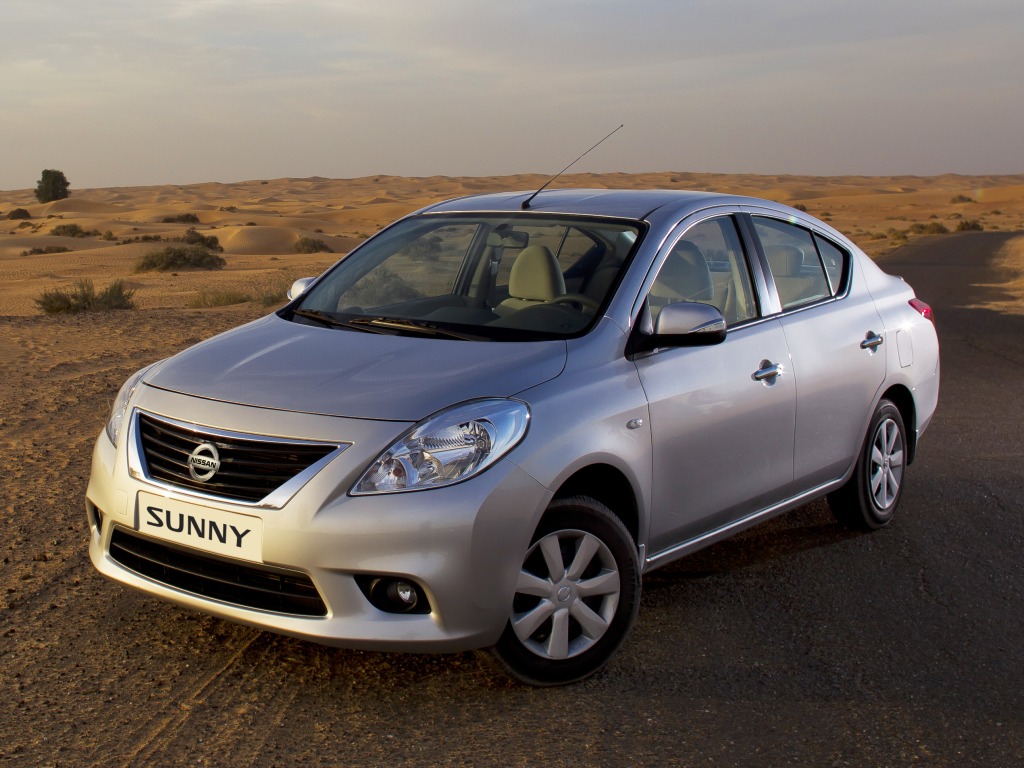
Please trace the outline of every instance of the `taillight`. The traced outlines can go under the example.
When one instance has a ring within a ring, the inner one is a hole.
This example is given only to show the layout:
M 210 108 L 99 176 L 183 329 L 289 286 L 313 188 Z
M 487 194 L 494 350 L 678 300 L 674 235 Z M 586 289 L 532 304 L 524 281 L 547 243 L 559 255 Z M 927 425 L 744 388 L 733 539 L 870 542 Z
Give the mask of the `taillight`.
M 909 301 L 910 306 L 927 320 L 934 322 L 934 313 L 930 305 L 917 298 L 914 298 Z

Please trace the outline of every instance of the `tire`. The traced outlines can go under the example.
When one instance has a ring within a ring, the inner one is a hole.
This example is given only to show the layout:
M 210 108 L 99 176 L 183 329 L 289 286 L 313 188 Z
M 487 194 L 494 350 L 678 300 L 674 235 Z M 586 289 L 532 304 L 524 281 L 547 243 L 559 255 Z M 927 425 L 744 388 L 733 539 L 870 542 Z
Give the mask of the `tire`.
M 508 622 L 497 644 L 486 651 L 503 672 L 518 681 L 535 686 L 559 685 L 581 680 L 603 667 L 625 639 L 634 622 L 639 605 L 640 579 L 636 545 L 623 524 L 606 506 L 589 497 L 580 496 L 554 500 L 546 512 L 523 559 Z
M 853 475 L 843 487 L 828 496 L 829 505 L 836 519 L 848 527 L 864 530 L 875 530 L 888 524 L 894 516 L 903 493 L 907 450 L 906 428 L 898 408 L 889 400 L 883 398 L 878 405 L 868 431 Z

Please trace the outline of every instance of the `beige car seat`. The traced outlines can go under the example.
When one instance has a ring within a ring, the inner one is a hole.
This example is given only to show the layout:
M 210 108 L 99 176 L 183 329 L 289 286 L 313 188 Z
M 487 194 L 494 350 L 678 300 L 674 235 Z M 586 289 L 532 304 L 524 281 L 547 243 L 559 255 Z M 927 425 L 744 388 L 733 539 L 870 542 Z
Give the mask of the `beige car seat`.
M 513 263 L 509 279 L 509 298 L 499 303 L 494 309 L 499 316 L 506 316 L 521 309 L 547 302 L 565 293 L 564 278 L 558 263 L 550 249 L 542 245 L 532 245 L 522 250 Z

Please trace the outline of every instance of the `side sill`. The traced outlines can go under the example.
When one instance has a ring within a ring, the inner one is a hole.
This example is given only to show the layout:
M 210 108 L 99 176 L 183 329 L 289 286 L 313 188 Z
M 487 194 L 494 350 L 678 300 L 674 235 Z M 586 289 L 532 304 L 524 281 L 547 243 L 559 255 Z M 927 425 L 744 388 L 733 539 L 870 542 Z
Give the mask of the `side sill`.
M 818 486 L 803 493 L 772 506 L 762 509 L 742 518 L 650 556 L 643 561 L 643 573 L 648 572 L 738 533 L 746 529 L 803 505 L 811 501 L 821 497 L 843 485 L 845 479 L 841 478 Z

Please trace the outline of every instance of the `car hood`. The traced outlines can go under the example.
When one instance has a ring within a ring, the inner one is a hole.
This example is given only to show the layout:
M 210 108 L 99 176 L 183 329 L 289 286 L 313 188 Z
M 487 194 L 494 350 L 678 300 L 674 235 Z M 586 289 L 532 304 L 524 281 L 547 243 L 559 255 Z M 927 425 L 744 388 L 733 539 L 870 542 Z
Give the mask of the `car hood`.
M 564 367 L 567 347 L 564 341 L 518 342 L 477 342 L 375 334 L 302 325 L 271 315 L 193 346 L 155 367 L 145 378 L 146 384 L 178 393 L 250 406 L 345 417 L 405 421 L 417 421 L 452 404 L 480 397 L 507 397 L 557 376 Z

